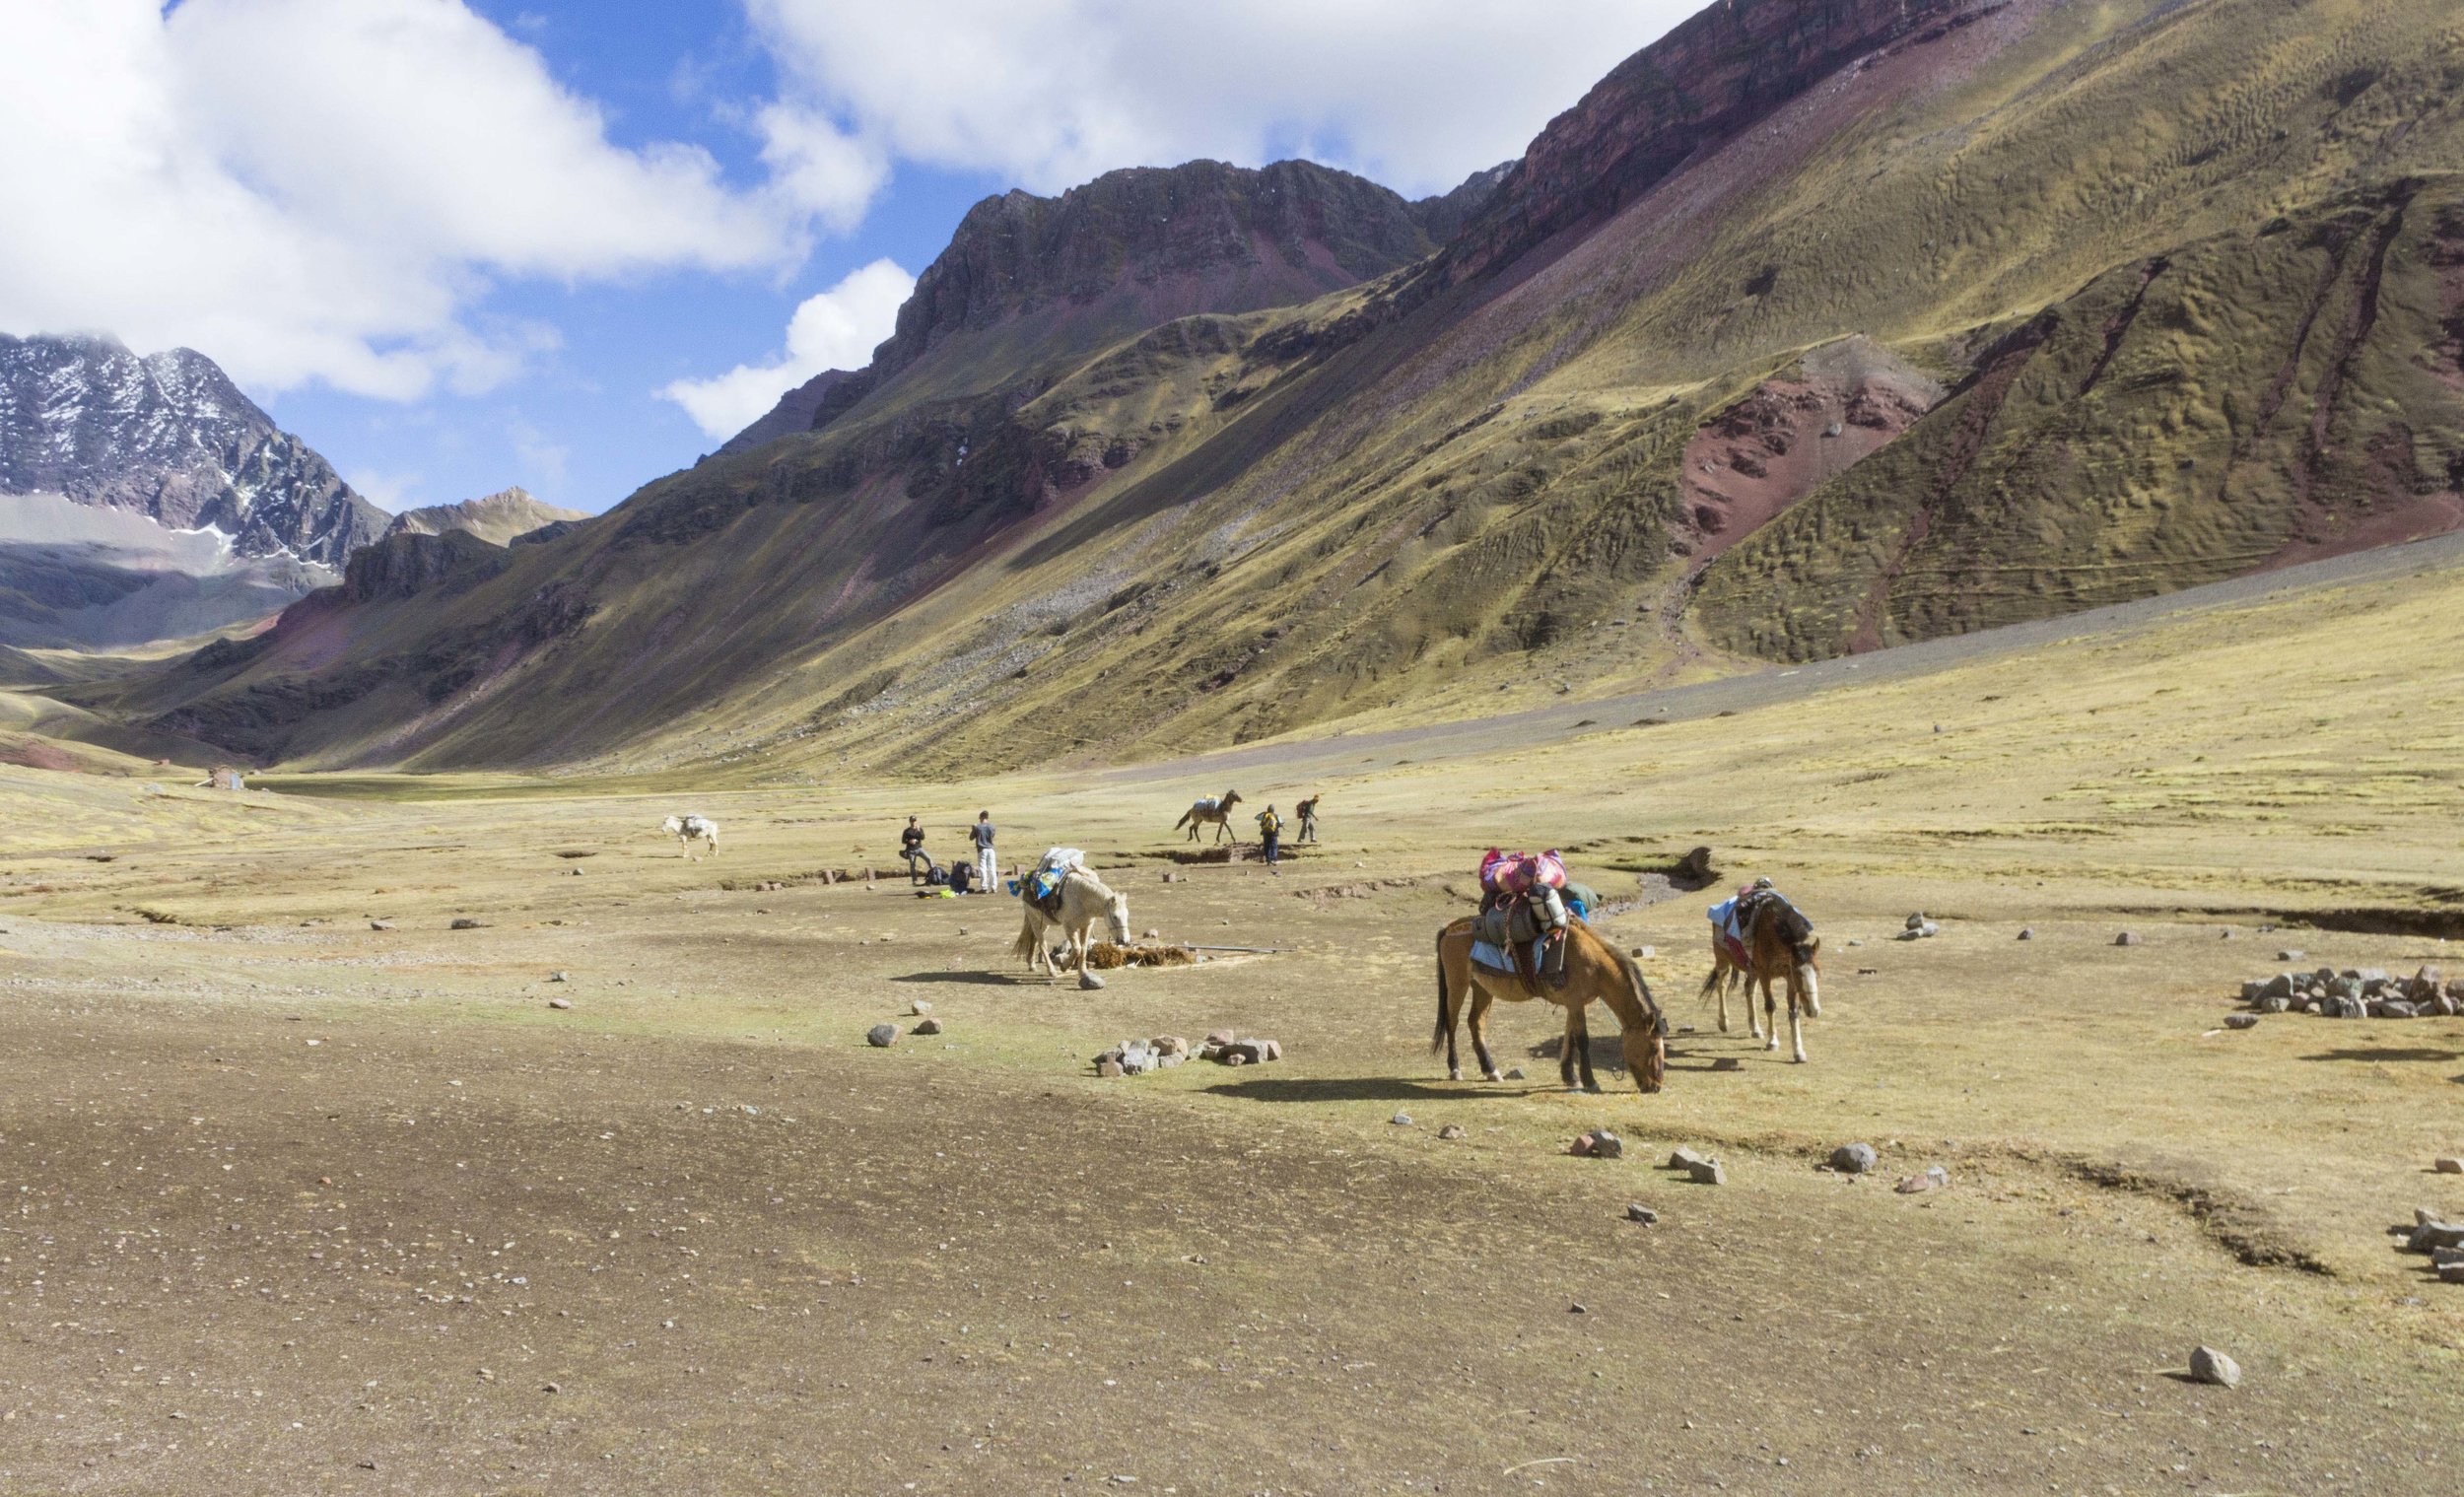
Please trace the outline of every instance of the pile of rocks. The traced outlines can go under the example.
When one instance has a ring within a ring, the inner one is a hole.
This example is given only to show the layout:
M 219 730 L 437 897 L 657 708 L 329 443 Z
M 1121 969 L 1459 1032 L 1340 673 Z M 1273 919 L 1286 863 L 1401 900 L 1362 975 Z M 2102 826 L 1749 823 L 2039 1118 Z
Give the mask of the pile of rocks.
M 1210 1032 L 1197 1052 L 1199 1057 L 1228 1065 L 1239 1065 L 1263 1063 L 1281 1059 L 1283 1052 L 1279 1042 L 1269 1039 L 1246 1038 L 1238 1037 L 1233 1030 L 1224 1029 Z
M 1099 1055 L 1095 1062 L 1097 1073 L 1105 1078 L 1141 1074 L 1182 1064 L 1190 1058 L 1191 1048 L 1185 1038 L 1177 1036 L 1164 1036 L 1151 1039 L 1128 1039 Z
M 1903 929 L 1896 938 L 1903 941 L 1911 941 L 1935 937 L 1940 933 L 1940 925 L 1920 912 L 1909 915 L 1906 919 Z
M 1572 1156 L 1613 1160 L 1622 1158 L 1624 1141 L 1614 1132 L 1605 1127 L 1580 1134 L 1568 1145 L 1566 1152 Z
M 2464 1010 L 2464 980 L 2444 980 L 2438 969 L 2424 966 L 2410 979 L 2397 978 L 2382 970 L 2319 968 L 2313 971 L 2287 970 L 2267 979 L 2248 981 L 2242 986 L 2241 999 L 2259 1014 L 2300 1012 L 2335 1018 L 2407 1018 L 2456 1015 Z
M 2442 1283 L 2464 1284 L 2464 1222 L 2451 1222 L 2425 1208 L 2417 1208 L 2408 1240 L 2408 1251 L 2429 1255 L 2431 1266 Z

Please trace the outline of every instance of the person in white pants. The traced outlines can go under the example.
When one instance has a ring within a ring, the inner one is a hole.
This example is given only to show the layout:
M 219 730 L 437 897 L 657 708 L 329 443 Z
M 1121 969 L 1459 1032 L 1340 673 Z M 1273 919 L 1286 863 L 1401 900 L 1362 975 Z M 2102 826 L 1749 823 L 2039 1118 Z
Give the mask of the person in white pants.
M 979 887 L 981 892 L 991 894 L 999 887 L 995 859 L 994 843 L 995 829 L 990 818 L 990 810 L 983 810 L 972 830 L 980 876 Z

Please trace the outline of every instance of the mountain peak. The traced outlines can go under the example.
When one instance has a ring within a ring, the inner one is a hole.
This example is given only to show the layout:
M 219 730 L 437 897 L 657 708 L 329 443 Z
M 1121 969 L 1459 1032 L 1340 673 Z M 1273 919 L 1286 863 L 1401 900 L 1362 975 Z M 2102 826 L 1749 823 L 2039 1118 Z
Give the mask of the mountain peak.
M 452 504 L 408 510 L 395 516 L 385 532 L 387 536 L 406 534 L 441 535 L 452 532 L 466 533 L 499 546 L 510 545 L 515 539 L 552 524 L 578 521 L 587 517 L 583 512 L 547 505 L 516 485 L 492 494 Z
M 173 530 L 220 530 L 242 557 L 283 555 L 335 568 L 381 532 L 386 516 L 351 490 L 320 455 L 275 425 L 208 357 L 184 348 L 138 357 L 115 337 L 91 334 L 0 336 L 0 493 L 56 493 L 76 503 L 135 510 Z

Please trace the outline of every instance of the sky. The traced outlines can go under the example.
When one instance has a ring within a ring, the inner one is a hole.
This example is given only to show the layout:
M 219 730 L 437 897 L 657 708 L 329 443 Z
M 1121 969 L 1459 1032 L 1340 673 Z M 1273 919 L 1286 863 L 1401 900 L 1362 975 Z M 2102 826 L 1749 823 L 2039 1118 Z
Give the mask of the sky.
M 518 484 L 549 502 L 595 512 L 709 450 L 822 368 L 861 368 L 911 287 L 974 201 L 1012 188 L 1055 194 L 1109 170 L 1209 157 L 1251 166 L 1299 155 L 1424 196 L 1512 156 L 1603 74 L 1691 11 L 1691 0 L 0 0 L 0 332 L 108 332 L 142 353 L 181 345 L 205 353 L 372 500 L 389 509 L 451 502 Z

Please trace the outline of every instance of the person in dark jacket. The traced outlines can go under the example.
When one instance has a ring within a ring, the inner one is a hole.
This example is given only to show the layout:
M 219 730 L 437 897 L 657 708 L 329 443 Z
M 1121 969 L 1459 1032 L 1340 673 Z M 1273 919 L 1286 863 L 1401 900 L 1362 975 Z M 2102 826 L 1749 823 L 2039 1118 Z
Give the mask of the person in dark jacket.
M 924 834 L 916 817 L 910 816 L 901 836 L 901 853 L 909 865 L 911 884 L 923 882 L 924 878 L 935 866 L 932 858 L 924 849 Z
M 976 854 L 976 873 L 977 893 L 991 894 L 998 882 L 994 847 L 995 829 L 988 810 L 983 810 L 970 832 Z

